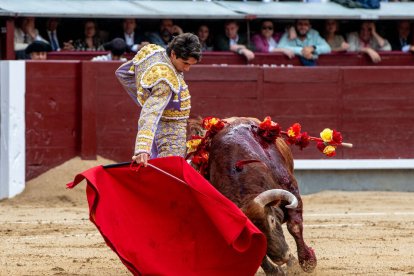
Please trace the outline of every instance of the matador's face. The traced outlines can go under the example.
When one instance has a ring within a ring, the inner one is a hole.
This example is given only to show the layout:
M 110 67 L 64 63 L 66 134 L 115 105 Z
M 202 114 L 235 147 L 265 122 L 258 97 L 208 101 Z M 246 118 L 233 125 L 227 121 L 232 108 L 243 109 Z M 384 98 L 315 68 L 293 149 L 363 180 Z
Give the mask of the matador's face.
M 182 72 L 187 72 L 189 71 L 191 66 L 197 63 L 197 61 L 195 58 L 191 57 L 187 59 L 177 58 L 176 53 L 175 55 L 174 51 L 171 51 L 170 59 L 177 71 Z

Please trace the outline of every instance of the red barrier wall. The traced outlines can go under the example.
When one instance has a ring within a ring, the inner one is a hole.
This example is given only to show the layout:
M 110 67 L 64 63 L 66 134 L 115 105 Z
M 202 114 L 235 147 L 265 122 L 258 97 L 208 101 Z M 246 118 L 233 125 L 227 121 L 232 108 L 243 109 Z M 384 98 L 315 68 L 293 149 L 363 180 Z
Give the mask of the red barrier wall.
M 197 65 L 185 76 L 192 95 L 192 115 L 225 117 L 234 116 L 251 116 L 260 118 L 269 115 L 285 128 L 296 122 L 301 122 L 303 129 L 316 137 L 325 126 L 342 131 L 345 140 L 356 145 L 353 149 L 338 150 L 338 158 L 414 158 L 414 131 L 411 125 L 414 120 L 414 100 L 412 88 L 414 84 L 414 67 L 319 67 L 267 68 L 256 66 L 223 66 Z M 95 158 L 96 154 L 119 161 L 128 161 L 133 151 L 139 109 L 116 80 L 113 72 L 121 63 L 113 62 L 50 62 L 45 63 L 27 62 L 27 142 L 28 178 L 32 177 L 46 168 L 78 154 L 87 159 Z M 302 151 L 294 150 L 294 158 L 325 158 L 313 147 Z
M 325 55 L 321 55 L 317 61 L 319 66 L 414 66 L 414 55 L 410 53 L 404 53 L 397 51 L 395 52 L 379 52 L 383 60 L 377 64 L 372 63 L 368 56 L 364 54 L 352 53 L 333 53 Z M 206 65 L 218 64 L 239 65 L 246 65 L 247 61 L 245 58 L 232 52 L 204 52 L 201 64 Z M 287 65 L 302 66 L 298 58 L 289 59 L 284 55 L 280 53 L 274 53 L 270 54 L 264 53 L 255 53 L 255 59 L 249 64 L 257 65 L 261 65 L 265 64 L 270 65 Z M 48 60 L 89 60 L 98 55 L 106 54 L 109 52 L 98 52 L 94 51 L 90 52 L 74 51 L 63 51 L 59 52 L 52 52 L 48 54 Z M 134 56 L 127 53 L 126 58 L 131 58 Z
M 81 79 L 80 62 L 67 62 L 61 61 L 47 62 L 41 62 L 31 61 L 26 63 L 26 175 L 28 179 L 32 178 L 53 167 L 80 154 L 80 114 L 81 110 L 80 101 L 80 89 Z

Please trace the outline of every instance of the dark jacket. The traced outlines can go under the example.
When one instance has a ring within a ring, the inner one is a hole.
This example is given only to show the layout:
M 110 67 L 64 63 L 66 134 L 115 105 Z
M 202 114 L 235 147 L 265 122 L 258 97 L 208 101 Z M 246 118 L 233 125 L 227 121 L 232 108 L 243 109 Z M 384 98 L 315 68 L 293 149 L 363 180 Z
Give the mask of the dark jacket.
M 140 44 L 145 41 L 147 41 L 148 43 L 149 40 L 145 35 L 141 34 L 136 31 L 134 33 L 134 45 L 136 44 Z M 120 38 L 124 39 L 125 43 L 127 41 L 125 36 L 124 33 L 125 32 L 123 32 L 115 35 L 112 39 L 115 38 Z M 127 49 L 126 52 L 131 52 L 131 45 L 127 45 Z
M 230 39 L 223 34 L 217 36 L 215 41 L 214 48 L 215 51 L 230 51 Z M 251 42 L 249 46 L 248 43 L 247 36 L 244 34 L 239 34 L 239 39 L 237 43 L 237 44 L 244 45 L 249 49 L 254 51 L 254 47 L 252 43 Z

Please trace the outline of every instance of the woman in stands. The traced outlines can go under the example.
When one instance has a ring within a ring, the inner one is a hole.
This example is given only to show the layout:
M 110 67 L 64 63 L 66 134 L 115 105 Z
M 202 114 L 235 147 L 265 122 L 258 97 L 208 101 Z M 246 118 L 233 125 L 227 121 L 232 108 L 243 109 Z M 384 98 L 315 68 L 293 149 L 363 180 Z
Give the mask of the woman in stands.
M 76 40 L 73 45 L 74 49 L 80 51 L 103 51 L 104 49 L 103 45 L 101 41 L 97 35 L 97 27 L 95 22 L 91 20 L 89 20 L 85 22 L 84 29 L 84 38 Z
M 343 36 L 338 33 L 339 29 L 339 25 L 337 20 L 334 20 L 330 19 L 325 21 L 324 37 L 327 42 L 331 48 L 332 52 L 341 52 L 346 51 L 349 49 L 349 45 L 345 40 Z
M 202 47 L 202 51 L 213 51 L 213 45 L 211 37 L 210 30 L 208 26 L 204 24 L 200 25 L 197 31 L 197 35 L 199 39 L 200 43 Z

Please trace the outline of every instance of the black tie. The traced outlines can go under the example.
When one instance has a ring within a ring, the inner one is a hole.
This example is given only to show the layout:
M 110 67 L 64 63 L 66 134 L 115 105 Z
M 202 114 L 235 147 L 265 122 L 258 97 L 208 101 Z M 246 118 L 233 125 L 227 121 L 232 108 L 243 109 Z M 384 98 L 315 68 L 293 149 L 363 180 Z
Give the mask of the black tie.
M 55 33 L 53 32 L 51 32 L 51 37 L 52 47 L 53 51 L 57 51 L 59 47 L 57 42 L 55 38 Z

